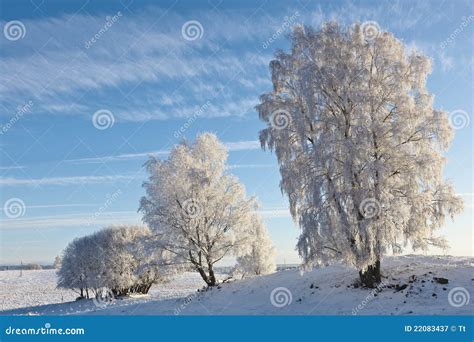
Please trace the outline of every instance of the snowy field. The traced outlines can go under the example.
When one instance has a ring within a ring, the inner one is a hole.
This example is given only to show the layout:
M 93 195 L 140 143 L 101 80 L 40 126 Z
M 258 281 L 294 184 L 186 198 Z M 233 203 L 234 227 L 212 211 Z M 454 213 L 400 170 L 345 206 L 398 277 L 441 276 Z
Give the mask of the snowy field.
M 282 271 L 271 275 L 224 284 L 205 292 L 196 292 L 204 284 L 197 274 L 186 273 L 167 284 L 153 287 L 149 296 L 116 300 L 111 303 L 99 305 L 92 300 L 73 301 L 76 296 L 73 292 L 55 290 L 55 271 L 23 271 L 23 277 L 18 277 L 19 271 L 0 272 L 2 303 L 3 314 L 38 315 L 86 314 L 105 315 L 228 315 L 236 314 L 255 315 L 371 315 L 375 314 L 392 315 L 416 315 L 473 314 L 474 306 L 470 298 L 474 293 L 473 257 L 453 257 L 403 256 L 384 259 L 382 266 L 385 277 L 379 291 L 353 286 L 358 276 L 356 271 L 345 266 L 332 266 L 302 273 L 296 270 Z M 73 302 L 60 303 L 64 300 Z
M 27 314 L 50 314 L 57 315 L 81 312 L 92 310 L 102 309 L 102 307 L 97 307 L 92 300 L 83 300 L 75 302 L 78 294 L 70 290 L 56 289 L 56 275 L 54 270 L 27 271 L 23 271 L 22 276 L 20 276 L 20 271 L 0 271 L 0 310 L 4 315 L 6 310 L 22 308 L 21 311 Z M 202 288 L 204 284 L 199 275 L 195 273 L 185 273 L 173 279 L 170 283 L 159 285 L 154 285 L 147 296 L 118 300 L 108 306 L 128 304 L 146 301 L 185 297 L 193 293 L 198 289 Z M 53 305 L 63 303 L 62 305 Z
M 22 270 L 10 270 L 6 271 L 0 271 L 0 310 L 5 310 L 22 307 L 31 306 L 37 306 L 54 303 L 58 303 L 74 301 L 77 296 L 74 292 L 67 290 L 62 290 L 56 289 L 56 279 L 55 270 Z

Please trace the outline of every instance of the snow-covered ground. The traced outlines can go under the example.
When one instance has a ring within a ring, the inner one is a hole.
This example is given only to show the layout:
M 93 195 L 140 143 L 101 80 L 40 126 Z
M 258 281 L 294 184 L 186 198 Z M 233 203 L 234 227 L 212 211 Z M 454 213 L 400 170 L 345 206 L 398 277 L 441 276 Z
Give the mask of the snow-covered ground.
M 0 271 L 0 310 L 5 310 L 22 307 L 31 306 L 36 306 L 54 303 L 58 303 L 74 301 L 77 296 L 73 291 L 56 289 L 56 279 L 55 270 L 9 270 L 7 271 Z
M 350 315 L 354 314 L 413 315 L 474 314 L 474 306 L 470 298 L 474 293 L 474 276 L 473 272 L 474 258 L 466 257 L 401 256 L 386 258 L 382 264 L 384 276 L 382 286 L 378 291 L 354 286 L 358 276 L 356 271 L 348 267 L 336 265 L 303 273 L 297 270 L 282 271 L 271 275 L 227 283 L 208 291 L 195 291 L 204 285 L 197 274 L 187 273 L 180 276 L 170 283 L 154 287 L 149 297 L 120 299 L 104 306 L 96 306 L 92 300 L 25 308 L 2 312 L 2 314 L 50 314 L 141 315 L 228 315 L 233 314 L 256 315 Z M 7 279 L 0 273 L 2 289 L 12 293 L 15 298 L 20 298 L 27 290 L 25 286 L 11 287 L 11 276 Z M 40 296 L 38 291 L 33 303 L 43 303 L 49 298 L 47 292 Z M 37 278 L 49 284 L 55 282 L 45 276 Z M 50 303 L 57 302 L 58 294 L 51 295 Z M 36 284 L 40 287 L 51 289 L 50 285 Z M 54 278 L 54 272 L 48 274 Z
M 185 273 L 176 277 L 170 282 L 166 284 L 154 285 L 147 296 L 139 296 L 115 301 L 103 307 L 101 303 L 96 303 L 92 300 L 84 300 L 74 301 L 78 296 L 76 292 L 56 288 L 56 275 L 54 270 L 41 270 L 37 271 L 24 271 L 20 278 L 20 271 L 0 271 L 0 314 L 16 314 L 39 315 L 43 314 L 57 315 L 77 313 L 82 313 L 93 310 L 100 310 L 113 307 L 174 298 L 182 298 L 194 293 L 199 289 L 205 284 L 197 273 Z

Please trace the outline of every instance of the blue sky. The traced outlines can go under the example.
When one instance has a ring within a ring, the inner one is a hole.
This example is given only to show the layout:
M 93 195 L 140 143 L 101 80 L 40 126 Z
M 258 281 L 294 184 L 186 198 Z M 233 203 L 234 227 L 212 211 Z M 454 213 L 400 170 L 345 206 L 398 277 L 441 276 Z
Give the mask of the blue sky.
M 455 139 L 448 153 L 445 174 L 455 185 L 457 192 L 465 199 L 465 211 L 452 223 L 449 219 L 441 232 L 451 244 L 450 255 L 472 255 L 473 134 L 473 45 L 474 9 L 471 1 L 147 1 L 133 0 L 111 1 L 3 1 L 1 2 L 0 25 L 4 29 L 0 39 L 0 134 L 1 243 L 0 263 L 49 262 L 75 237 L 85 235 L 107 224 L 141 222 L 137 210 L 139 198 L 144 194 L 141 185 L 146 176 L 142 166 L 149 152 L 166 158 L 166 151 L 183 137 L 192 140 L 198 132 L 209 131 L 216 133 L 229 149 L 229 171 L 238 176 L 245 185 L 249 194 L 257 196 L 262 205 L 261 211 L 278 251 L 277 263 L 300 261 L 294 249 L 299 231 L 290 217 L 286 199 L 279 190 L 279 174 L 275 156 L 260 149 L 257 139 L 263 125 L 254 109 L 259 95 L 271 89 L 268 65 L 276 49 L 288 49 L 288 24 L 302 23 L 319 27 L 324 21 L 337 20 L 344 24 L 375 20 L 381 28 L 392 32 L 411 48 L 418 48 L 433 59 L 433 72 L 428 81 L 428 88 L 435 96 L 435 105 L 458 117 Z M 114 121 L 105 129 L 97 129 L 92 116 L 98 111 Z M 20 21 L 18 37 L 6 29 L 11 21 Z M 182 29 L 189 21 L 194 21 L 197 37 Z M 20 213 L 8 213 L 7 203 L 20 203 Z

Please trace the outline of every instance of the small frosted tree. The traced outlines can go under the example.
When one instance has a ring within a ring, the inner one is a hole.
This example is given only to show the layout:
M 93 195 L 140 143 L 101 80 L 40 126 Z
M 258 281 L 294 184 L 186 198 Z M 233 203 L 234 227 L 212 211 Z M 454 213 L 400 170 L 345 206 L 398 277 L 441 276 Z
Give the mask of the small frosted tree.
M 54 260 L 53 266 L 56 270 L 60 269 L 61 265 L 61 258 L 60 256 L 56 256 Z
M 92 277 L 94 276 L 91 271 L 91 267 L 97 263 L 97 260 L 92 261 L 93 265 L 91 263 L 93 252 L 91 248 L 92 246 L 92 239 L 88 236 L 77 238 L 70 242 L 63 252 L 61 266 L 57 271 L 58 278 L 57 287 L 60 288 L 67 288 L 77 292 L 80 296 L 80 298 L 89 298 L 89 291 L 92 287 Z
M 292 46 L 290 54 L 280 51 L 270 64 L 274 91 L 261 95 L 261 102 L 257 107 L 260 118 L 269 125 L 260 134 L 261 146 L 275 151 L 280 165 L 281 188 L 289 197 L 291 213 L 302 229 L 297 247 L 306 265 L 319 264 L 340 260 L 354 265 L 359 270 L 361 281 L 369 287 L 380 281 L 380 261 L 383 255 L 391 251 L 397 253 L 409 245 L 415 250 L 426 250 L 430 245 L 445 246 L 445 241 L 435 235 L 435 230 L 442 225 L 447 215 L 452 216 L 462 210 L 462 202 L 455 194 L 452 186 L 443 180 L 442 172 L 445 159 L 443 155 L 453 135 L 446 113 L 433 108 L 433 96 L 426 90 L 426 80 L 431 68 L 429 59 L 416 51 L 407 52 L 403 43 L 387 32 L 371 32 L 367 36 L 359 24 L 346 29 L 330 22 L 317 31 L 309 27 L 295 26 L 292 36 Z
M 214 265 L 226 256 L 237 255 L 248 248 L 248 236 L 247 232 L 252 212 L 257 207 L 254 198 L 247 199 L 244 188 L 235 177 L 225 173 L 227 152 L 223 144 L 219 142 L 215 135 L 207 133 L 198 136 L 193 146 L 183 142 L 173 148 L 167 160 L 161 161 L 152 157 L 145 165 L 151 177 L 143 184 L 147 194 L 141 199 L 140 210 L 143 214 L 143 219 L 159 237 L 159 247 L 169 251 L 175 255 L 175 261 L 184 265 L 188 265 L 198 272 L 209 287 L 218 283 L 214 270 Z
M 248 253 L 237 258 L 237 264 L 235 273 L 239 274 L 243 277 L 269 274 L 275 272 L 276 268 L 275 259 L 275 249 L 269 235 L 267 230 L 260 217 L 256 215 L 253 215 L 250 228 L 250 249 Z

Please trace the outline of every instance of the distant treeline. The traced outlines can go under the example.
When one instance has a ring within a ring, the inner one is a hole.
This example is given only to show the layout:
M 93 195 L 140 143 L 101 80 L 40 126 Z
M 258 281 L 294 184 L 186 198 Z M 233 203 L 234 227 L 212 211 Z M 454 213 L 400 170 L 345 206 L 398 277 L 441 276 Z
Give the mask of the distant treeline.
M 0 271 L 11 270 L 37 270 L 48 269 L 52 269 L 55 267 L 52 265 L 42 265 L 34 263 L 30 263 L 32 264 L 16 265 L 0 265 Z
M 301 266 L 298 264 L 277 264 L 277 271 L 290 270 L 299 268 Z
M 54 265 L 26 264 L 24 265 L 0 265 L 0 271 L 11 270 L 33 270 L 50 269 L 54 269 Z M 277 271 L 292 269 L 299 267 L 299 265 L 295 264 L 280 264 L 278 265 L 277 266 Z M 225 267 L 217 267 L 216 270 L 219 273 L 225 274 L 230 273 L 232 267 L 227 267 L 223 266 Z
M 279 271 L 295 269 L 299 267 L 301 265 L 297 264 L 277 264 L 276 266 L 276 270 Z M 215 271 L 220 274 L 229 274 L 233 272 L 234 266 L 221 266 L 215 268 Z

